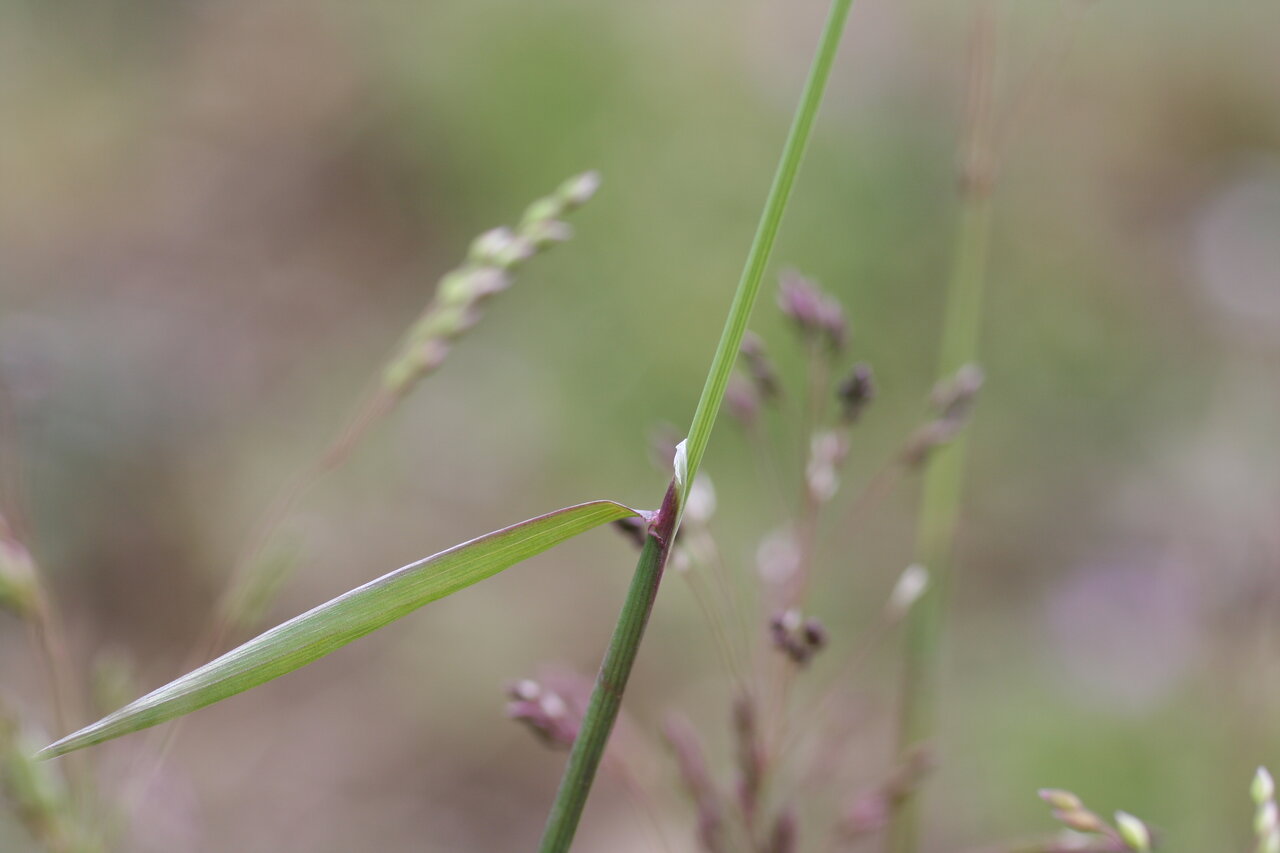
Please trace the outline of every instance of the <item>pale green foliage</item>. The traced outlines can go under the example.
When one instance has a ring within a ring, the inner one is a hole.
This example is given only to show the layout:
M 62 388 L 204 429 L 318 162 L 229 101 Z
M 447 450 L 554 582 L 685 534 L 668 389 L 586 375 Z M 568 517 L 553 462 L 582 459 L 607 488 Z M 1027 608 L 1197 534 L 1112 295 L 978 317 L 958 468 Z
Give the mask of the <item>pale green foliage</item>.
M 207 664 L 42 750 L 40 758 L 53 757 L 165 722 L 271 680 L 311 662 L 407 614 L 421 606 L 458 591 L 601 524 L 636 515 L 636 511 L 612 501 L 595 501 L 565 508 L 495 531 L 380 577 L 280 625 Z

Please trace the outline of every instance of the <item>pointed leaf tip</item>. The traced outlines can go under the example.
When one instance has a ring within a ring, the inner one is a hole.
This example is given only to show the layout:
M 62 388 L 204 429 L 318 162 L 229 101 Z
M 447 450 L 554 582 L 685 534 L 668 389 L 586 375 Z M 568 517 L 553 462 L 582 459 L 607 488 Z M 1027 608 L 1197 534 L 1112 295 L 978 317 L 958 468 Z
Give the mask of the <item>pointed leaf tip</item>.
M 599 525 L 642 514 L 617 502 L 602 500 L 571 506 L 490 533 L 391 572 L 277 626 L 216 659 L 44 748 L 36 757 L 46 760 L 165 722 L 257 686 L 299 668 L 427 604 L 473 584 Z

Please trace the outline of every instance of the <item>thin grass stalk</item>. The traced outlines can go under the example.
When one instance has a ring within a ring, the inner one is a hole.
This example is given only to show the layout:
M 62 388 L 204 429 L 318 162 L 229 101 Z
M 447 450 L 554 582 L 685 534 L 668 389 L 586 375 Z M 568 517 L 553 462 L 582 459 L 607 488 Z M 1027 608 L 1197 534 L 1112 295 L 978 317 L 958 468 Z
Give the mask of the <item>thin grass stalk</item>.
M 643 548 L 619 619 L 595 684 L 581 728 L 577 736 L 546 826 L 540 847 L 541 853 L 563 853 L 569 849 L 619 711 L 622 699 L 658 589 L 674 534 L 676 515 L 676 489 L 673 481 Z
M 20 616 L 28 627 L 32 645 L 39 655 L 47 681 L 54 722 L 60 729 L 68 729 L 73 718 L 79 715 L 81 705 L 65 632 L 52 598 L 42 566 L 33 556 L 5 515 L 0 514 L 0 612 L 7 606 Z M 78 807 L 87 808 L 92 795 L 92 779 L 87 757 L 78 757 L 66 770 Z
M 806 83 L 788 134 L 744 268 L 685 443 L 683 464 L 650 528 L 625 601 L 549 816 L 539 849 L 541 853 L 568 853 L 621 704 L 622 697 L 653 605 L 686 498 L 704 454 L 736 360 L 827 83 L 852 0 L 833 0 Z
M 20 545 L 31 560 L 32 578 L 32 600 L 27 614 L 33 641 L 41 656 L 46 672 L 55 724 L 61 729 L 68 728 L 71 719 L 75 693 L 73 671 L 67 644 L 42 565 L 32 558 L 23 541 L 30 533 L 30 520 L 24 511 L 22 472 L 19 454 L 16 404 L 8 385 L 0 380 L 0 507 L 12 507 L 7 515 L 0 511 L 0 548 L 4 540 Z
M 899 757 L 901 761 L 932 737 L 937 700 L 939 651 L 952 571 L 952 554 L 961 501 L 966 448 L 964 430 L 951 443 L 933 450 L 925 469 L 916 537 L 916 562 L 928 568 L 931 584 L 907 616 L 905 659 L 899 719 Z M 960 217 L 947 292 L 938 374 L 942 381 L 977 357 L 990 244 L 991 223 L 990 96 L 994 42 L 994 21 L 990 5 L 983 4 L 976 14 L 973 31 L 966 149 L 960 175 Z M 917 792 L 907 790 L 896 806 L 889 829 L 889 849 L 895 853 L 914 853 L 918 846 L 919 825 Z
M 73 713 L 77 714 L 82 703 L 76 687 L 75 669 L 71 661 L 68 643 L 59 615 L 46 588 L 40 586 L 31 620 L 31 633 L 45 668 L 55 724 L 63 731 L 70 731 Z M 77 756 L 68 769 L 68 776 L 78 805 L 86 809 L 92 796 L 92 777 L 88 756 Z
M 751 315 L 779 228 L 821 101 L 852 0 L 833 0 L 809 74 L 786 141 L 730 311 L 690 428 L 687 451 L 689 474 L 684 486 L 686 492 L 699 467 L 704 453 Z

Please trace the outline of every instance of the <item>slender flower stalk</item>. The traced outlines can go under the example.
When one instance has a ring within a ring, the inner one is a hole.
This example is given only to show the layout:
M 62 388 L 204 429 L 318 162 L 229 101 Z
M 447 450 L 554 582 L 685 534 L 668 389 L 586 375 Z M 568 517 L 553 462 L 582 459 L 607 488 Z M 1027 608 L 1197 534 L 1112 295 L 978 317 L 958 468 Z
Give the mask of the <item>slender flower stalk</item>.
M 28 623 L 33 645 L 38 651 L 47 677 L 54 722 L 62 730 L 69 729 L 73 716 L 79 713 L 80 697 L 76 688 L 75 673 L 61 620 L 35 559 L 4 516 L 0 514 L 0 611 L 9 610 Z M 76 805 L 86 806 L 91 795 L 92 781 L 87 760 L 78 757 L 68 770 Z
M 801 99 L 798 106 L 686 441 L 676 460 L 676 473 L 662 506 L 649 527 L 633 579 L 551 811 L 540 846 L 541 853 L 568 853 L 623 696 L 688 494 L 703 457 L 728 384 L 799 167 L 825 90 L 852 0 L 833 0 Z
M 981 7 L 974 22 L 966 148 L 960 174 L 961 217 L 948 289 L 938 375 L 943 381 L 974 361 L 977 351 L 990 242 L 992 170 L 989 142 L 991 119 L 991 81 L 994 46 L 994 23 L 989 6 Z M 950 566 L 961 498 L 965 445 L 963 433 L 953 441 L 932 451 L 924 473 L 921 505 L 917 524 L 916 561 L 928 569 L 932 583 L 908 616 L 905 667 L 900 710 L 899 733 L 900 757 L 932 737 L 940 641 L 951 572 Z M 917 797 L 912 792 L 897 802 L 890 828 L 889 849 L 895 853 L 913 853 L 918 847 Z
M 36 563 L 30 552 L 18 538 L 4 516 L 0 514 L 0 611 L 9 610 L 29 623 L 36 647 L 43 657 L 50 683 L 50 690 L 56 725 L 66 728 L 69 721 L 68 697 L 70 676 L 65 643 L 47 591 L 42 583 Z
M 727 853 L 727 847 L 724 837 L 726 833 L 725 808 L 710 771 L 696 732 L 688 721 L 682 717 L 672 716 L 663 725 L 663 736 L 673 751 L 679 770 L 681 780 L 697 811 L 697 836 L 702 853 Z

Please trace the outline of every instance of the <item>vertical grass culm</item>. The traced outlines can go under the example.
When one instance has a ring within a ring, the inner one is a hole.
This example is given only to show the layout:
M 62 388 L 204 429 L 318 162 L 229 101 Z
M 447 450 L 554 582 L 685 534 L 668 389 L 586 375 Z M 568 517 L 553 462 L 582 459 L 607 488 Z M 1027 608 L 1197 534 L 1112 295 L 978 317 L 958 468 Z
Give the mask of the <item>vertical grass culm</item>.
M 971 366 L 977 355 L 991 231 L 992 154 L 990 148 L 992 66 L 994 57 L 995 22 L 989 3 L 978 7 L 973 25 L 965 140 L 959 175 L 960 218 L 947 291 L 938 369 L 939 383 L 946 383 L 963 371 L 980 376 Z M 899 761 L 904 763 L 924 746 L 933 735 L 941 637 L 950 582 L 953 545 L 960 510 L 965 452 L 965 435 L 962 430 L 953 441 L 931 449 L 923 476 L 922 493 L 916 533 L 916 562 L 929 570 L 931 583 L 907 617 L 905 657 L 899 723 Z M 893 853 L 914 853 L 918 846 L 918 791 L 909 791 L 897 802 L 889 829 L 889 850 Z
M 676 474 L 657 516 L 650 525 L 639 561 L 552 807 L 539 849 L 543 853 L 566 853 L 570 848 L 610 734 L 614 725 L 631 669 L 635 660 L 688 492 L 702 459 L 721 405 L 780 225 L 825 90 L 852 0 L 833 0 L 801 95 L 733 301 L 683 448 L 676 461 Z

